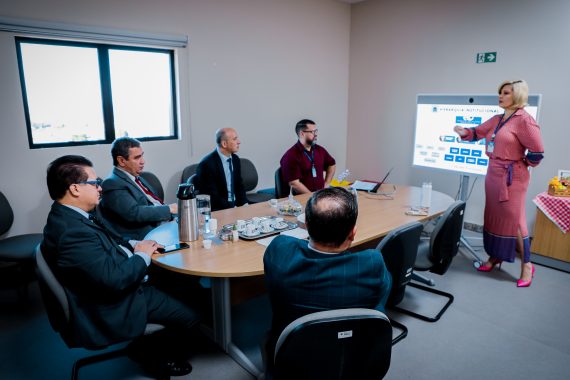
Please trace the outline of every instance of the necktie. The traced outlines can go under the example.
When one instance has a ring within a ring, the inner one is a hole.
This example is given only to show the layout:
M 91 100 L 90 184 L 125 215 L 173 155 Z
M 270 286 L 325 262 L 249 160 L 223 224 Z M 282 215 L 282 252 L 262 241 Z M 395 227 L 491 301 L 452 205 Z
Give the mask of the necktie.
M 232 203 L 233 202 L 235 201 L 234 192 L 234 183 L 233 172 L 232 159 L 231 157 L 227 159 L 228 165 L 229 163 L 230 177 L 230 192 L 229 197 Z
M 135 181 L 138 185 L 143 191 L 146 194 L 150 196 L 162 204 L 164 204 L 162 199 L 161 199 L 157 196 L 144 185 L 143 184 L 139 177 L 137 177 L 136 176 Z

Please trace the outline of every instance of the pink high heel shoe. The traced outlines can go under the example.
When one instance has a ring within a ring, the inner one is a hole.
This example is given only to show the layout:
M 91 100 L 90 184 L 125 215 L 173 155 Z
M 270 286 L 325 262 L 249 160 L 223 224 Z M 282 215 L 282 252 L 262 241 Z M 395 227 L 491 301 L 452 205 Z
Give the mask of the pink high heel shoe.
M 535 269 L 533 264 L 530 265 L 532 266 L 531 273 L 531 279 L 529 280 L 525 280 L 519 279 L 517 282 L 517 287 L 529 287 L 531 284 L 534 277 Z
M 488 262 L 491 264 L 489 265 L 482 265 L 477 268 L 478 271 L 484 272 L 488 272 L 492 271 L 495 266 L 498 265 L 498 269 L 500 269 L 502 264 L 502 260 L 497 259 L 493 258 L 490 258 Z

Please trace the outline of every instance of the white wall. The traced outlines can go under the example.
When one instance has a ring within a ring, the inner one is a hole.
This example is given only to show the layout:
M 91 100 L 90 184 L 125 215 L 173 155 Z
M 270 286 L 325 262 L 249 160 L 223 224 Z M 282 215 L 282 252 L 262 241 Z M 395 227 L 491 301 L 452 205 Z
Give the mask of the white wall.
M 273 174 L 284 151 L 295 142 L 294 125 L 299 119 L 307 117 L 316 120 L 320 129 L 320 140 L 337 160 L 338 168 L 343 169 L 346 159 L 346 127 L 348 100 L 350 5 L 328 0 L 121 0 L 76 1 L 72 0 L 0 0 L 0 16 L 22 18 L 159 33 L 187 34 L 191 40 L 188 47 L 177 51 L 180 71 L 181 141 L 144 142 L 147 169 L 157 174 L 165 187 L 167 201 L 174 201 L 176 188 L 182 170 L 186 165 L 197 162 L 214 147 L 214 132 L 217 128 L 231 126 L 237 129 L 242 142 L 240 155 L 252 159 L 259 171 L 260 181 L 258 188 L 273 187 Z M 99 175 L 106 176 L 111 169 L 110 145 L 30 150 L 28 146 L 13 34 L 0 31 L 0 190 L 5 193 L 15 211 L 15 223 L 7 235 L 41 231 L 51 204 L 45 184 L 45 168 L 50 161 L 63 154 L 83 154 L 92 160 Z
M 548 179 L 556 174 L 559 168 L 570 168 L 567 125 L 567 91 L 569 87 L 568 62 L 570 58 L 570 2 L 562 0 L 537 1 L 525 0 L 488 0 L 472 1 L 450 0 L 370 0 L 351 6 L 350 75 L 347 165 L 356 176 L 362 178 L 377 178 L 391 166 L 396 167 L 391 176 L 392 182 L 416 185 L 429 178 L 433 180 L 434 189 L 455 196 L 459 182 L 459 174 L 411 168 L 416 94 L 421 93 L 466 94 L 496 93 L 498 85 L 502 80 L 524 78 L 529 84 L 530 92 L 544 94 L 539 118 L 545 147 L 545 158 L 542 164 L 533 171 L 527 199 L 527 217 L 530 226 L 534 223 L 535 207 L 531 200 L 537 194 L 546 190 Z M 484 177 L 477 181 L 467 207 L 466 220 L 482 225 L 484 202 Z M 497 63 L 475 64 L 476 52 L 498 52 Z M 476 179 L 472 175 L 470 184 Z

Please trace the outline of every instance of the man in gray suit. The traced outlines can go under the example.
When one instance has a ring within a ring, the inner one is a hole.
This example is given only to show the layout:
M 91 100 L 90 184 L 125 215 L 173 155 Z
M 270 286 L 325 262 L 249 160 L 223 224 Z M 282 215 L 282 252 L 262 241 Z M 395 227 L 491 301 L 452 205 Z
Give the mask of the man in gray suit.
M 150 231 L 161 223 L 172 219 L 172 214 L 177 214 L 177 203 L 166 205 L 157 197 L 154 189 L 140 177 L 145 165 L 144 152 L 139 141 L 129 137 L 121 137 L 114 141 L 111 152 L 114 166 L 112 173 L 103 183 L 103 191 L 100 206 L 101 213 L 105 220 L 110 223 L 114 230 L 125 239 L 141 240 Z
M 47 181 L 50 196 L 54 201 L 44 231 L 44 237 L 41 247 L 47 262 L 64 289 L 68 300 L 72 321 L 73 336 L 77 347 L 97 348 L 142 336 L 147 322 L 165 325 L 160 347 L 147 347 L 139 358 L 144 366 L 156 375 L 169 374 L 179 376 L 189 373 L 192 369 L 187 361 L 188 349 L 199 315 L 187 306 L 147 283 L 147 269 L 151 262 L 151 256 L 160 245 L 150 240 L 130 243 L 118 241 L 90 214 L 99 202 L 101 190 L 101 180 L 97 177 L 90 161 L 81 156 L 63 156 L 52 162 L 48 168 Z

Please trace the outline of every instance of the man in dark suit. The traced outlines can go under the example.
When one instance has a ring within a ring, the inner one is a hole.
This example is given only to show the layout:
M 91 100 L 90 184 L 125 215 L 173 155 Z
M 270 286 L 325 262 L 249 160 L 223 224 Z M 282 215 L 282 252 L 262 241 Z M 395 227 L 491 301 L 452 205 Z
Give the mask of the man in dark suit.
M 74 333 L 78 346 L 95 348 L 142 336 L 147 323 L 163 324 L 175 336 L 181 337 L 176 342 L 168 342 L 167 347 L 155 347 L 149 356 L 165 359 L 151 369 L 179 375 L 192 371 L 187 359 L 189 341 L 180 340 L 193 335 L 193 330 L 198 321 L 198 314 L 185 305 L 146 283 L 147 268 L 150 264 L 152 255 L 160 245 L 153 241 L 140 241 L 131 246 L 126 242 L 119 242 L 90 214 L 99 202 L 101 191 L 101 180 L 97 177 L 90 161 L 81 156 L 63 156 L 52 162 L 47 170 L 47 183 L 50 196 L 54 201 L 44 229 L 44 238 L 41 247 L 48 264 L 63 287 L 69 301 Z
M 309 241 L 303 240 L 281 235 L 274 239 L 265 251 L 264 260 L 265 280 L 273 311 L 272 325 L 267 347 L 267 353 L 272 356 L 276 340 L 284 328 L 295 319 L 313 312 L 332 309 L 353 308 L 371 308 L 383 311 L 391 288 L 391 276 L 386 267 L 381 254 L 376 250 L 370 249 L 354 253 L 348 250 L 355 236 L 358 208 L 356 200 L 352 194 L 343 188 L 332 187 L 315 192 L 307 202 L 305 212 Z
M 194 182 L 198 190 L 202 194 L 209 194 L 211 201 L 211 207 L 213 211 L 225 209 L 243 205 L 247 203 L 246 195 L 241 174 L 241 165 L 239 157 L 235 153 L 239 152 L 240 141 L 236 131 L 231 128 L 223 128 L 216 131 L 216 139 L 217 147 L 214 151 L 203 158 L 197 167 L 196 178 Z
M 140 177 L 145 165 L 144 152 L 139 141 L 128 137 L 121 137 L 114 141 L 111 151 L 114 167 L 112 173 L 103 183 L 103 192 L 100 207 L 102 215 L 118 234 L 127 239 L 141 240 L 154 228 L 163 222 L 172 220 L 172 214 L 177 214 L 177 203 L 166 205 L 157 196 L 153 188 Z

